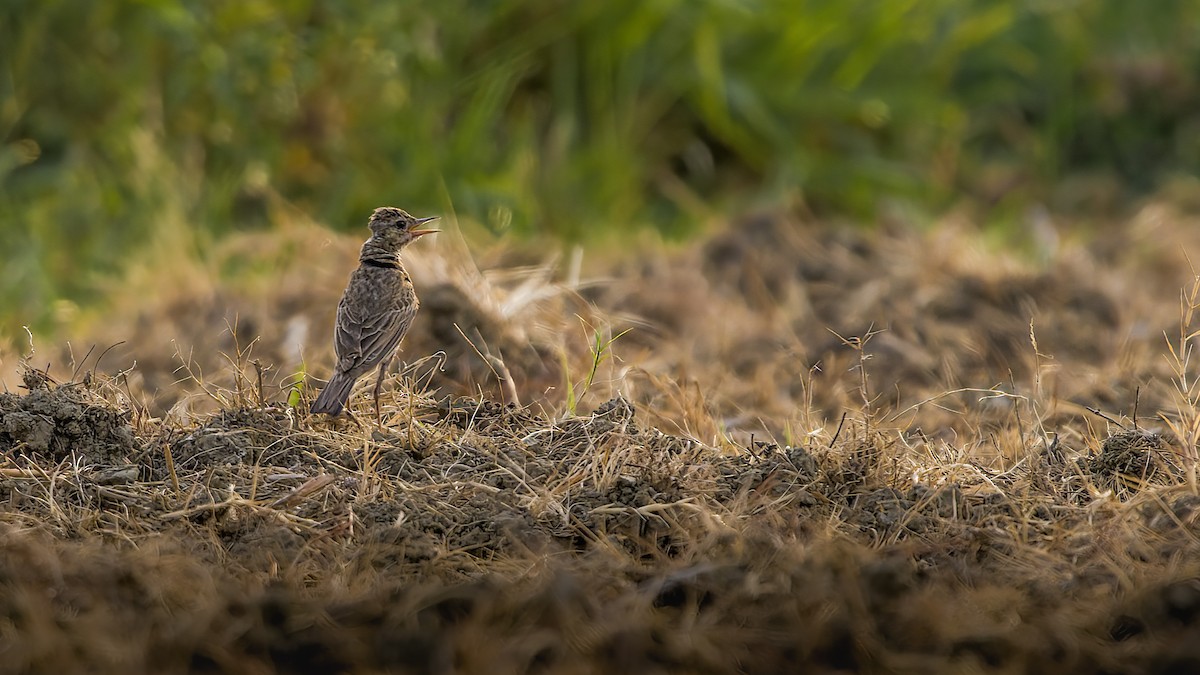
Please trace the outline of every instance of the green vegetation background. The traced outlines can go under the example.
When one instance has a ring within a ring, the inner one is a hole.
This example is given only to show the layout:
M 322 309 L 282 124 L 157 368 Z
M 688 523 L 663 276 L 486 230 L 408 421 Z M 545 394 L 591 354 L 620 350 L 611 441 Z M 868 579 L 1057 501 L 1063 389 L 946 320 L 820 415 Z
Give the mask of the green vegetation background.
M 93 302 L 96 286 L 164 228 L 188 227 L 202 237 L 273 224 L 272 204 L 287 203 L 337 227 L 359 228 L 370 209 L 386 201 L 423 214 L 453 211 L 496 231 L 577 240 L 621 228 L 656 228 L 669 236 L 684 236 L 706 217 L 756 204 L 803 200 L 811 208 L 868 222 L 889 205 L 933 214 L 965 199 L 988 204 L 1002 213 L 1048 199 L 1064 177 L 1082 174 L 1108 176 L 1121 191 L 1147 190 L 1173 174 L 1194 174 L 1200 165 L 1200 3 L 1190 0 L 807 0 L 406 0 L 388 3 L 243 0 L 6 0 L 0 3 L 0 339 L 52 325 L 56 301 Z

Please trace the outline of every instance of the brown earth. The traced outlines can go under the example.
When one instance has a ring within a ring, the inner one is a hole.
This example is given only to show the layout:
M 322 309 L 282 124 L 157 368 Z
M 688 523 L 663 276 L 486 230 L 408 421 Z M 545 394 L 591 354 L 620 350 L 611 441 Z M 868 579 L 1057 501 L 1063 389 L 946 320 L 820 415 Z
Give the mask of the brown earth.
M 511 252 L 414 250 L 411 267 L 427 304 L 404 350 L 414 364 L 385 388 L 383 429 L 374 429 L 369 392 L 354 400 L 355 420 L 311 418 L 299 373 L 330 363 L 326 328 L 346 270 L 312 263 L 316 230 L 297 228 L 215 253 L 218 267 L 254 251 L 281 259 L 271 286 L 221 284 L 201 275 L 160 298 L 116 305 L 90 333 L 97 344 L 128 343 L 44 372 L 32 358 L 17 393 L 0 395 L 0 654 L 0 670 L 15 672 L 710 673 L 741 672 L 1192 672 L 1200 662 L 1200 503 L 1194 470 L 1200 419 L 1191 353 L 1198 291 L 1185 255 L 1200 239 L 1187 215 L 1155 205 L 1095 237 L 990 249 L 965 225 L 948 222 L 923 233 L 899 227 L 852 233 L 780 216 L 750 218 L 689 248 L 651 248 L 586 272 L 599 281 L 569 284 Z M 354 241 L 330 240 L 320 257 L 353 265 Z M 595 332 L 612 343 L 591 378 Z

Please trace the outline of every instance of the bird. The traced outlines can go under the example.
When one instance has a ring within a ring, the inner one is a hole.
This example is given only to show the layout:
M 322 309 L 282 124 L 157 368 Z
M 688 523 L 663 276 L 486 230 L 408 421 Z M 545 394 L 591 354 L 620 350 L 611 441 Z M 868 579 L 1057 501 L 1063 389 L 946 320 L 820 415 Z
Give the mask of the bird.
M 419 227 L 439 217 L 416 218 L 396 207 L 381 207 L 374 210 L 367 224 L 372 233 L 361 248 L 358 267 L 352 273 L 337 308 L 334 330 L 334 346 L 337 359 L 332 376 L 311 406 L 312 414 L 323 413 L 335 417 L 344 409 L 355 384 L 361 376 L 378 366 L 378 376 L 374 391 L 374 398 L 377 426 L 382 427 L 379 398 L 384 375 L 399 344 L 409 329 L 418 311 L 419 301 L 410 277 L 401 261 L 400 251 L 416 239 L 438 231 Z

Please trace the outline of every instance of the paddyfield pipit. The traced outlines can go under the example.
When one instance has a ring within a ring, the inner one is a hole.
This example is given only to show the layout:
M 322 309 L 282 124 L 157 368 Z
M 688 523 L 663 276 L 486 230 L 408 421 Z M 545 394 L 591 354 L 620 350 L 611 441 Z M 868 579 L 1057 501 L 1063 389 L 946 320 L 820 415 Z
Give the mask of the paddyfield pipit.
M 383 377 L 397 347 L 411 325 L 420 304 L 410 278 L 400 259 L 400 249 L 420 237 L 435 232 L 419 226 L 438 217 L 415 218 L 399 208 L 382 207 L 373 211 L 368 224 L 373 235 L 362 246 L 358 268 L 353 272 L 337 308 L 334 344 L 337 361 L 332 377 L 312 405 L 311 412 L 338 415 L 346 404 L 356 381 L 377 365 L 380 372 L 373 392 L 377 422 L 382 427 L 379 398 Z

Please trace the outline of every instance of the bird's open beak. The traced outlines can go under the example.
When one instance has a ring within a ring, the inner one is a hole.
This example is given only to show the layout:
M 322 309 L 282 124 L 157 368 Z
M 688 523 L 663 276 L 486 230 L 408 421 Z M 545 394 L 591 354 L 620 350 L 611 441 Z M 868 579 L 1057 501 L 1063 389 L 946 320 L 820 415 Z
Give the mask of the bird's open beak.
M 440 231 L 435 229 L 418 229 L 410 231 L 414 238 L 434 233 Z M 417 225 L 419 225 L 438 219 L 440 216 L 432 216 L 415 220 Z

